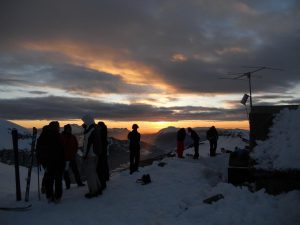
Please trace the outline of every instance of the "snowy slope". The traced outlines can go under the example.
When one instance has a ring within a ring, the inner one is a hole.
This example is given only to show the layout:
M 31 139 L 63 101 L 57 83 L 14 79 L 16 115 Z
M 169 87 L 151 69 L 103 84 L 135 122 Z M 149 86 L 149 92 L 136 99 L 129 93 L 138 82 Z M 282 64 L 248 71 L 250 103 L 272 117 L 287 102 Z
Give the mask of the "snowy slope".
M 1 224 L 10 225 L 51 225 L 55 224 L 64 225 L 96 225 L 100 224 L 111 225 L 169 225 L 199 224 L 206 225 L 226 225 L 241 224 L 245 225 L 262 224 L 283 225 L 281 224 L 299 225 L 298 210 L 300 206 L 300 191 L 294 191 L 274 197 L 267 194 L 263 191 L 252 193 L 245 188 L 239 188 L 226 183 L 228 160 L 229 154 L 221 154 L 213 158 L 207 157 L 209 144 L 205 143 L 199 147 L 201 155 L 199 160 L 194 160 L 187 157 L 185 159 L 169 158 L 162 160 L 167 164 L 163 167 L 159 167 L 157 162 L 148 167 L 140 168 L 140 172 L 130 175 L 128 171 L 113 174 L 107 188 L 102 196 L 88 200 L 83 197 L 87 191 L 87 187 L 72 186 L 70 190 L 64 192 L 62 202 L 56 205 L 45 200 L 45 196 L 42 196 L 42 201 L 37 201 L 37 177 L 35 172 L 33 176 L 33 183 L 31 196 L 32 210 L 24 212 L 10 212 L 0 211 L 0 218 Z M 14 176 L 12 167 L 0 163 L 0 171 L 1 179 L 0 188 L 1 192 L 0 201 L 2 205 L 15 205 L 15 199 L 13 185 Z M 225 142 L 228 148 L 233 149 L 235 144 L 244 145 L 237 138 L 222 139 L 219 144 L 221 148 Z M 221 192 L 225 197 L 212 205 L 204 204 L 203 200 L 211 196 Z M 151 175 L 152 183 L 143 186 L 134 181 L 147 173 Z M 26 170 L 22 169 L 21 173 L 22 181 L 24 181 Z M 186 153 L 192 152 L 192 149 L 186 149 Z M 24 191 L 25 182 L 21 187 Z
M 25 128 L 14 123 L 10 122 L 6 120 L 1 120 L 0 118 L 0 150 L 5 149 L 12 149 L 12 139 L 11 132 L 13 128 L 17 129 L 19 134 L 29 137 L 30 135 L 30 131 Z M 23 149 L 22 150 L 26 149 L 30 149 L 31 143 L 31 138 L 27 138 L 25 139 L 19 139 L 19 149 Z

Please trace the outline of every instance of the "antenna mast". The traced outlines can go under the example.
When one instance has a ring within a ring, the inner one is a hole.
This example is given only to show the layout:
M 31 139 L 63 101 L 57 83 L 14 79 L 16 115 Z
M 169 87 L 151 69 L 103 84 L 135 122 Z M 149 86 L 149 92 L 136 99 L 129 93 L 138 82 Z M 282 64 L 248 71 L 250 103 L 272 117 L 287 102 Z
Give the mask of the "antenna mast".
M 272 70 L 278 70 L 282 71 L 283 69 L 267 67 L 263 66 L 259 67 L 244 67 L 247 68 L 257 68 L 254 70 L 243 73 L 233 74 L 227 74 L 230 75 L 237 75 L 236 77 L 230 78 L 220 78 L 223 79 L 230 79 L 237 80 L 241 79 L 245 77 L 248 79 L 249 90 L 250 104 L 250 109 L 252 112 L 252 105 L 253 107 L 252 98 L 252 87 L 251 78 L 252 74 L 261 70 L 267 69 Z

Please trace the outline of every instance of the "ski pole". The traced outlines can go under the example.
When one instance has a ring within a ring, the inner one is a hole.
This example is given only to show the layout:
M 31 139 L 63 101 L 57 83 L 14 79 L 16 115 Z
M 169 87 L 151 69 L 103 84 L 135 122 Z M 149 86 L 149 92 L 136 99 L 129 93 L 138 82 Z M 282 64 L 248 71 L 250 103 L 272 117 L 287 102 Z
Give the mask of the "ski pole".
M 40 187 L 40 177 L 39 173 L 41 168 L 40 169 L 40 165 L 39 162 L 37 166 L 38 174 L 37 172 L 38 176 L 38 199 L 41 200 Z

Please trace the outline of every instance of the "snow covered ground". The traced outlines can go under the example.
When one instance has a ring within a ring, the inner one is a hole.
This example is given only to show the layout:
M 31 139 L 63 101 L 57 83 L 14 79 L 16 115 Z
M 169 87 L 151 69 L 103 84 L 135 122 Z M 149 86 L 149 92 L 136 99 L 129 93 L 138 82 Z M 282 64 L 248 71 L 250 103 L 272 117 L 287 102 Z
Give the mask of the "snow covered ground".
M 172 158 L 167 158 L 162 161 L 167 164 L 163 167 L 158 166 L 158 162 L 154 162 L 151 166 L 140 168 L 140 172 L 131 175 L 126 171 L 112 174 L 108 187 L 102 196 L 92 199 L 85 199 L 84 195 L 87 191 L 87 187 L 72 186 L 70 190 L 64 191 L 63 199 L 60 204 L 47 203 L 44 195 L 39 202 L 37 198 L 37 177 L 35 172 L 32 178 L 32 190 L 30 194 L 32 209 L 22 212 L 0 211 L 0 224 L 7 225 L 78 225 L 96 225 L 100 224 L 109 225 L 164 225 L 173 224 L 232 225 L 238 224 L 249 225 L 265 224 L 280 225 L 284 224 L 293 225 L 300 225 L 300 219 L 298 215 L 300 204 L 300 191 L 294 191 L 276 196 L 267 195 L 264 190 L 254 193 L 249 192 L 247 188 L 234 187 L 226 182 L 227 178 L 228 154 L 221 154 L 213 158 L 208 157 L 208 143 L 204 142 L 200 147 L 200 160 L 194 160 L 189 157 L 184 159 Z M 0 174 L 1 178 L 0 189 L 0 205 L 15 205 L 14 176 L 14 167 L 0 164 Z M 219 148 L 233 149 L 237 146 L 241 147 L 245 144 L 238 137 L 220 137 Z M 203 203 L 204 199 L 219 193 L 224 195 L 224 198 L 210 205 Z M 135 181 L 144 174 L 150 174 L 153 182 L 144 186 Z M 21 172 L 22 182 L 22 191 L 25 185 L 26 170 L 22 167 Z M 184 152 L 189 155 L 194 151 L 189 149 Z
M 274 125 L 270 130 L 269 137 L 266 141 L 258 143 L 254 150 L 252 156 L 258 163 L 257 167 L 267 169 L 287 170 L 288 169 L 300 169 L 300 153 L 299 149 L 300 143 L 300 108 L 297 110 L 292 110 L 284 109 L 277 115 L 273 121 Z

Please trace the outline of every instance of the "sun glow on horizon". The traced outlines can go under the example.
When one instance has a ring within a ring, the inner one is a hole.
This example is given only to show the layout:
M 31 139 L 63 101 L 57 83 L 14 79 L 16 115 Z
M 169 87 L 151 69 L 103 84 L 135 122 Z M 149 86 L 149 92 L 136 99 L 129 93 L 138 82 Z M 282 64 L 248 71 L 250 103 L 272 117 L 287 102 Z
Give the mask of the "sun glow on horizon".
M 184 127 L 182 128 L 193 127 L 209 127 L 214 125 L 216 128 L 233 129 L 237 128 L 242 129 L 249 130 L 249 123 L 247 120 L 239 121 L 219 121 L 197 120 L 190 120 L 178 121 L 174 122 L 170 121 L 147 122 L 145 121 L 118 121 L 102 120 L 96 119 L 95 122 L 104 121 L 109 128 L 126 128 L 131 131 L 131 126 L 135 123 L 139 125 L 139 130 L 141 133 L 148 134 L 155 133 L 164 128 L 171 126 L 179 128 Z M 12 122 L 29 129 L 33 127 L 41 128 L 51 122 L 51 120 L 9 120 Z M 76 124 L 81 126 L 83 122 L 79 120 L 58 120 L 60 124 L 60 128 L 67 124 Z

